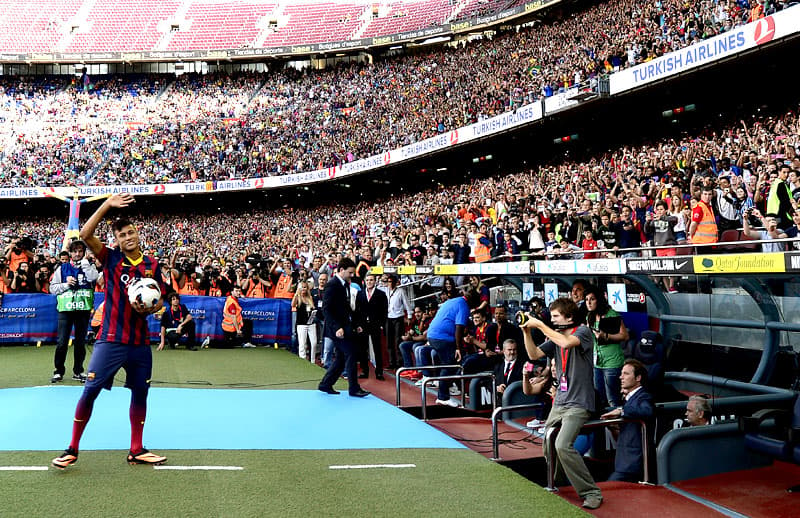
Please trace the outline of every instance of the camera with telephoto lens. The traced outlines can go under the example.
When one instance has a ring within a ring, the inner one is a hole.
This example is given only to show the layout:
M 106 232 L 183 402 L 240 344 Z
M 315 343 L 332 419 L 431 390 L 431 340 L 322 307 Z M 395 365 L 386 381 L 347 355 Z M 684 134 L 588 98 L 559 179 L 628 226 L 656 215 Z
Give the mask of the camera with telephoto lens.
M 529 316 L 523 311 L 518 311 L 515 315 L 515 321 L 517 325 L 517 326 L 521 326 L 525 324 L 529 319 Z
M 22 236 L 18 241 L 16 246 L 22 250 L 32 250 L 38 246 L 38 242 L 29 236 Z

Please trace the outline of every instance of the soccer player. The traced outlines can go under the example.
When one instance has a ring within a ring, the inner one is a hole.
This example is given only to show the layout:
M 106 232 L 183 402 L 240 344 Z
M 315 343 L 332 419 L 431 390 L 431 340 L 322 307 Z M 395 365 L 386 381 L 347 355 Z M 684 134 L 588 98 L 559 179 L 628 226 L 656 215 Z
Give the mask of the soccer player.
M 77 461 L 80 439 L 91 415 L 94 402 L 103 388 L 110 390 L 116 373 L 123 367 L 127 374 L 125 386 L 131 389 L 130 421 L 131 425 L 131 445 L 127 460 L 131 464 L 160 464 L 166 461 L 166 457 L 153 454 L 143 447 L 142 436 L 146 413 L 146 403 L 152 369 L 152 352 L 149 345 L 147 315 L 158 311 L 163 305 L 163 300 L 150 309 L 139 303 L 132 305 L 128 300 L 127 289 L 136 279 L 145 277 L 154 278 L 159 284 L 163 294 L 165 290 L 159 265 L 155 258 L 142 255 L 137 228 L 127 219 L 118 219 L 111 226 L 118 248 L 108 248 L 94 234 L 97 226 L 111 208 L 126 208 L 135 201 L 132 195 L 124 193 L 108 197 L 79 231 L 81 238 L 102 264 L 105 281 L 105 306 L 102 322 L 89 365 L 86 384 L 76 407 L 71 442 L 63 454 L 52 461 L 53 466 L 63 469 Z

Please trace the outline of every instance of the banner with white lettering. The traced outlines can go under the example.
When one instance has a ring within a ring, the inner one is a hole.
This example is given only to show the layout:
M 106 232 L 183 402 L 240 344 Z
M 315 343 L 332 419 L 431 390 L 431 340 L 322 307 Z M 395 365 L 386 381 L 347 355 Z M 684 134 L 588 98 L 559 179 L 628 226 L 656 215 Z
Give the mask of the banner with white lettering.
M 700 41 L 687 47 L 625 70 L 610 75 L 610 94 L 613 95 L 657 81 L 730 57 L 739 53 L 787 36 L 800 32 L 800 4 L 708 39 Z
M 56 339 L 58 316 L 55 296 L 44 294 L 5 294 L 0 309 L 0 343 L 32 343 L 40 341 L 54 343 Z M 256 344 L 289 343 L 291 339 L 291 302 L 287 299 L 253 299 L 241 298 L 243 318 L 253 320 L 253 336 L 251 341 Z M 223 334 L 221 326 L 224 297 L 182 296 L 181 301 L 187 306 L 195 322 L 197 338 L 198 342 L 208 336 L 215 340 L 223 340 Z M 152 342 L 157 343 L 160 339 L 160 320 L 155 315 L 148 317 L 149 335 Z M 104 294 L 99 293 L 95 295 L 95 309 L 104 299 Z

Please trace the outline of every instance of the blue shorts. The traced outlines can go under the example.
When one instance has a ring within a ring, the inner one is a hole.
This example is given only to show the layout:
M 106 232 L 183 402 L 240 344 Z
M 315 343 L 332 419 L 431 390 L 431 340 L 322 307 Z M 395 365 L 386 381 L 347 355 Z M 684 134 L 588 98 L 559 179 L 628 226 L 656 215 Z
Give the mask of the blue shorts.
M 87 372 L 86 387 L 98 387 L 110 390 L 113 384 L 114 378 L 120 368 L 124 368 L 126 372 L 125 387 L 132 389 L 145 389 L 149 388 L 152 371 L 152 349 L 148 346 L 136 346 L 99 340 L 94 345 Z

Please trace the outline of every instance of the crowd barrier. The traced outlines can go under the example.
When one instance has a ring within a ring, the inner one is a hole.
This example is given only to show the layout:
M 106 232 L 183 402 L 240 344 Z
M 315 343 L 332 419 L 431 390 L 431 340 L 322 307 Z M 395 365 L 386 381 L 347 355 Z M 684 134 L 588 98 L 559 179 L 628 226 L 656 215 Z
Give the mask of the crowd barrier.
M 57 334 L 57 326 L 58 316 L 55 296 L 46 294 L 6 294 L 3 298 L 0 307 L 0 343 L 14 343 L 55 342 Z M 243 318 L 253 320 L 253 336 L 251 342 L 257 344 L 288 344 L 291 339 L 291 301 L 287 299 L 253 299 L 241 298 Z M 214 340 L 224 339 L 221 327 L 224 297 L 182 296 L 181 300 L 190 311 L 195 322 L 198 341 L 208 337 Z M 151 341 L 158 341 L 160 334 L 160 315 L 152 315 L 148 317 Z M 95 295 L 95 308 L 104 300 L 104 294 L 99 293 Z

